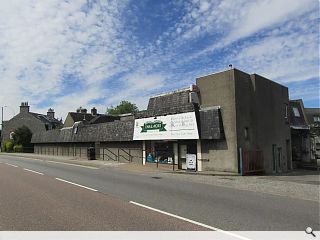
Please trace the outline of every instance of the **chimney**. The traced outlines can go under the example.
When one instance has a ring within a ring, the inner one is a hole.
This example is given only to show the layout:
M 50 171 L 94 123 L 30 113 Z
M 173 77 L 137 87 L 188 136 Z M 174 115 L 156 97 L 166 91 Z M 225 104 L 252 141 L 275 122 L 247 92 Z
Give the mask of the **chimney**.
M 28 102 L 22 102 L 20 108 L 20 113 L 28 113 L 29 112 L 29 108 L 30 108 L 28 104 Z
M 97 114 L 97 110 L 94 106 L 91 110 L 91 112 L 92 116 L 96 116 Z
M 50 108 L 49 108 L 47 112 L 47 117 L 50 119 L 54 119 L 54 115 L 55 115 L 54 109 Z
M 78 113 L 85 113 L 86 114 L 87 113 L 87 109 L 81 107 L 81 106 L 75 111 Z

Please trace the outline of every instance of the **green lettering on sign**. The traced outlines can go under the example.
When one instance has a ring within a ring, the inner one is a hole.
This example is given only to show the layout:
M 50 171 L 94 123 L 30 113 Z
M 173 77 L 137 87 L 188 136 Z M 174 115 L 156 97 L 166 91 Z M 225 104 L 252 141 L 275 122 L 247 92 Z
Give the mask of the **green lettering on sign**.
M 140 127 L 142 128 L 141 133 L 146 132 L 149 130 L 155 130 L 164 131 L 168 131 L 165 129 L 166 123 L 165 125 L 162 121 L 158 121 L 150 122 L 151 121 L 144 123 L 144 125 Z

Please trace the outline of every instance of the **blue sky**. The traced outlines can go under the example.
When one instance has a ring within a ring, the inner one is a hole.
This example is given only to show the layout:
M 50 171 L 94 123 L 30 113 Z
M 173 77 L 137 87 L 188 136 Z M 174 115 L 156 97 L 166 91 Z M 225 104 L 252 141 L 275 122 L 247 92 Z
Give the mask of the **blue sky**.
M 1 87 L 0 104 L 9 106 L 5 113 L 5 119 L 17 113 L 20 102 L 29 101 L 32 111 L 45 112 L 50 107 L 54 108 L 57 116 L 65 118 L 67 112 L 72 111 L 81 106 L 89 109 L 94 106 L 103 113 L 109 105 L 115 105 L 122 100 L 129 100 L 137 104 L 140 109 L 145 109 L 149 96 L 187 86 L 195 82 L 196 77 L 223 70 L 231 63 L 238 69 L 251 73 L 257 73 L 289 87 L 290 99 L 303 98 L 306 107 L 319 107 L 319 2 L 315 0 L 225 0 L 221 1 L 191 0 L 160 1 L 150 0 L 84 1 L 40 0 L 42 1 L 13 0 L 0 2 L 0 81 Z

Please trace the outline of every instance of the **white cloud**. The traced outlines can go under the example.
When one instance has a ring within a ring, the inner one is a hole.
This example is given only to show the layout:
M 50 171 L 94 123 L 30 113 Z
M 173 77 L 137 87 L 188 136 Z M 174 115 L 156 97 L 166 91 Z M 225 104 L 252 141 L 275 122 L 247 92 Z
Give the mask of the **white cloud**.
M 274 25 L 284 22 L 292 17 L 297 17 L 297 15 L 301 15 L 310 10 L 316 7 L 315 1 L 311 0 L 307 0 L 303 1 L 299 0 L 261 0 L 259 1 L 249 1 L 243 5 L 242 5 L 240 13 L 237 20 L 231 23 L 231 30 L 228 36 L 223 40 L 228 43 L 235 41 L 244 37 L 247 37 L 257 32 L 267 28 Z
M 311 33 L 307 34 L 296 33 L 292 33 L 284 36 L 272 36 L 262 39 L 256 43 L 246 47 L 236 54 L 234 61 L 235 66 L 251 71 L 256 72 L 283 83 L 305 80 L 319 77 L 319 67 L 317 63 L 319 59 L 319 47 L 317 42 L 313 39 L 317 37 L 316 34 Z
M 126 24 L 132 19 L 125 19 L 129 10 L 127 1 L 96 2 L 89 4 L 84 0 L 64 2 L 59 0 L 27 1 L 12 0 L 2 2 L 0 9 L 0 84 L 6 88 L 0 96 L 0 105 L 18 106 L 22 100 L 30 102 L 34 111 L 45 112 L 48 107 L 54 107 L 58 116 L 65 117 L 66 113 L 80 106 L 91 108 L 89 103 L 99 100 L 95 106 L 103 112 L 108 105 L 117 103 L 121 100 L 132 100 L 141 108 L 145 107 L 150 94 L 182 87 L 193 82 L 195 77 L 217 70 L 231 63 L 245 71 L 256 72 L 281 82 L 301 81 L 318 76 L 319 49 L 318 44 L 319 33 L 310 25 L 310 21 L 318 18 L 317 1 L 282 0 L 238 1 L 229 0 L 217 1 L 195 0 L 175 2 L 175 7 L 181 16 L 156 38 L 150 42 L 140 41 L 135 30 L 146 30 L 136 24 L 140 21 L 132 20 L 132 30 Z M 64 79 L 66 75 L 75 76 L 73 80 Z M 35 108 L 39 103 L 47 103 L 40 108 Z M 229 55 L 216 55 L 222 51 Z
M 122 1 L 110 1 L 104 4 L 100 3 L 93 4 L 92 8 L 84 10 L 87 1 L 72 1 L 68 2 L 56 0 L 38 1 L 24 1 L 14 0 L 1 2 L 0 19 L 0 84 L 7 89 L 0 96 L 0 102 L 7 105 L 18 106 L 21 101 L 28 101 L 32 104 L 37 104 L 50 99 L 58 110 L 62 102 L 53 96 L 60 94 L 64 86 L 63 74 L 74 74 L 80 77 L 88 92 L 88 97 L 92 91 L 92 98 L 95 83 L 99 89 L 101 82 L 119 70 L 118 57 L 125 48 L 119 36 L 122 32 L 122 26 L 119 20 L 121 11 L 127 4 Z M 72 109 L 78 104 L 73 97 Z M 74 96 L 65 92 L 68 98 Z M 90 97 L 85 98 L 89 101 Z

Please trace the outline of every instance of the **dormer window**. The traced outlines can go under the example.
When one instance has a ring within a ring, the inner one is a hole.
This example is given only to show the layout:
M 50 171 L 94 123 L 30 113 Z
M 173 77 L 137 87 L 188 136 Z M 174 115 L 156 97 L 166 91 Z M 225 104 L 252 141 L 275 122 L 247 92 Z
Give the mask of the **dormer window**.
M 73 126 L 73 134 L 77 134 L 79 126 L 81 122 L 79 121 L 80 122 L 75 122 Z
M 293 112 L 295 117 L 300 117 L 300 113 L 297 107 L 293 107 Z
M 315 122 L 320 122 L 320 116 L 313 116 L 314 123 Z

